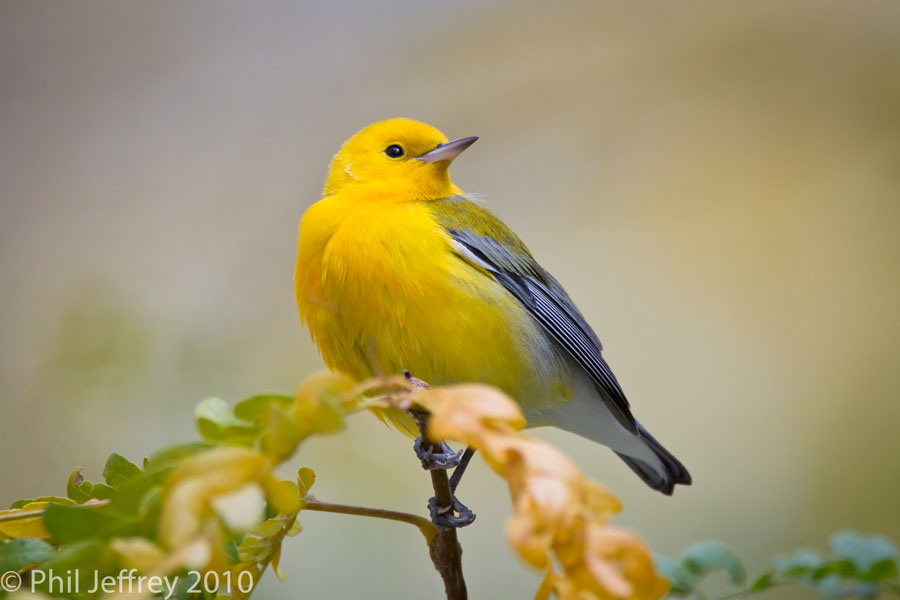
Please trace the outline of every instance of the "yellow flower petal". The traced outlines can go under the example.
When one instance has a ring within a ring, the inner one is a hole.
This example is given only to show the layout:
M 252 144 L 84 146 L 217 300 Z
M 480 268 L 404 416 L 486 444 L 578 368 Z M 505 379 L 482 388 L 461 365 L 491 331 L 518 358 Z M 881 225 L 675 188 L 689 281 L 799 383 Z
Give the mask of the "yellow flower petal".
M 140 537 L 131 537 L 129 538 L 115 538 L 110 541 L 110 547 L 119 556 L 122 566 L 127 569 L 133 568 L 143 572 L 152 570 L 164 560 L 165 554 L 158 546 L 148 539 Z
M 260 481 L 270 468 L 269 460 L 251 448 L 236 447 L 219 447 L 193 456 L 182 463 L 170 476 L 165 486 L 163 510 L 160 521 L 160 539 L 171 548 L 182 546 L 195 537 L 202 526 L 204 519 L 211 514 L 210 502 L 213 497 L 223 495 L 242 487 L 251 481 Z

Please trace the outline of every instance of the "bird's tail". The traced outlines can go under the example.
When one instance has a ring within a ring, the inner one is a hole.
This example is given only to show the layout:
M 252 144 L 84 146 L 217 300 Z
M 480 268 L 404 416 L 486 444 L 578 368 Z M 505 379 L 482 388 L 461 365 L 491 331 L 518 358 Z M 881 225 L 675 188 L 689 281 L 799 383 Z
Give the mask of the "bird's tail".
M 675 484 L 690 485 L 692 481 L 689 473 L 682 463 L 668 451 L 642 426 L 638 423 L 638 436 L 661 463 L 662 469 L 657 465 L 652 465 L 642 460 L 617 452 L 616 453 L 648 486 L 667 495 L 672 495 Z

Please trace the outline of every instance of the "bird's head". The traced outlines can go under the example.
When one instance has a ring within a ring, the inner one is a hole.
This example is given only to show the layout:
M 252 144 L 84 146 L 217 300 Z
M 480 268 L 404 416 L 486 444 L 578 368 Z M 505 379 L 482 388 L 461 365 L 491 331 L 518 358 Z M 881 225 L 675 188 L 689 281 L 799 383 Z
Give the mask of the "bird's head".
M 327 196 L 336 194 L 351 186 L 366 186 L 373 191 L 388 193 L 399 200 L 422 200 L 446 197 L 461 192 L 450 180 L 448 170 L 450 162 L 477 140 L 476 136 L 449 142 L 444 134 L 430 125 L 409 119 L 396 118 L 374 123 L 362 129 L 345 142 L 332 161 L 323 194 Z

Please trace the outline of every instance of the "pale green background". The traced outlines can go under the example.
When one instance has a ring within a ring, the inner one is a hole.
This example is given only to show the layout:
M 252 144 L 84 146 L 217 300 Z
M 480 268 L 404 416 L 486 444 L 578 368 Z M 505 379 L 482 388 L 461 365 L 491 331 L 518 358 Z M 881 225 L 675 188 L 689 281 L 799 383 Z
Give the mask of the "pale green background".
M 174 441 L 193 439 L 192 406 L 210 394 L 234 401 L 259 390 L 289 391 L 321 362 L 295 314 L 292 283 L 296 219 L 318 196 L 328 160 L 344 139 L 372 120 L 405 115 L 431 122 L 452 137 L 482 136 L 452 169 L 464 190 L 481 192 L 565 286 L 598 332 L 638 417 L 689 466 L 696 483 L 670 499 L 649 491 L 610 451 L 556 430 L 537 433 L 566 450 L 591 477 L 608 485 L 627 507 L 618 522 L 638 530 L 659 552 L 676 553 L 695 539 L 717 538 L 733 546 L 756 572 L 772 554 L 805 544 L 823 547 L 829 533 L 846 526 L 900 537 L 897 502 L 900 491 L 900 351 L 900 2 L 767 2 L 545 3 L 54 2 L 4 1 L 0 6 L 0 476 L 0 501 L 63 491 L 67 474 L 79 464 L 95 479 L 107 453 L 115 449 L 135 459 Z M 434 598 L 441 588 L 416 531 L 398 524 L 306 513 L 305 531 L 285 548 L 286 583 L 266 580 L 265 598 L 361 597 Z M 311 442 L 292 464 L 316 468 L 319 498 L 422 512 L 430 488 L 405 439 L 364 415 L 354 418 L 346 435 Z M 509 552 L 502 531 L 510 506 L 504 485 L 477 459 L 459 494 L 480 516 L 461 536 L 472 597 L 528 597 L 539 583 Z

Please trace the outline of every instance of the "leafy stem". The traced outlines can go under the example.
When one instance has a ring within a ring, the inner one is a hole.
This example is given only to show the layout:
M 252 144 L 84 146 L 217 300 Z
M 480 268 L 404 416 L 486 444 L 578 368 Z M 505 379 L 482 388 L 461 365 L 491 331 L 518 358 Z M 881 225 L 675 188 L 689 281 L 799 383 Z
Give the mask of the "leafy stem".
M 24 511 L 11 512 L 6 514 L 0 515 L 0 522 L 9 522 L 37 517 L 41 517 L 45 513 L 45 508 L 41 508 Z M 92 500 L 78 506 L 91 507 L 102 507 L 108 504 L 109 500 Z

